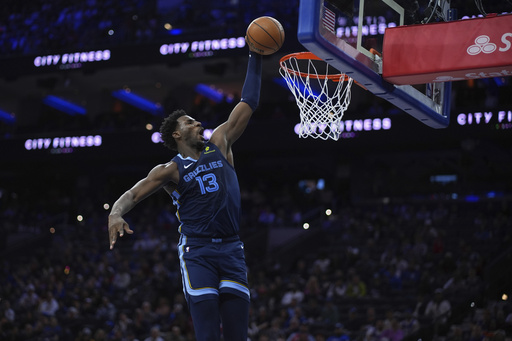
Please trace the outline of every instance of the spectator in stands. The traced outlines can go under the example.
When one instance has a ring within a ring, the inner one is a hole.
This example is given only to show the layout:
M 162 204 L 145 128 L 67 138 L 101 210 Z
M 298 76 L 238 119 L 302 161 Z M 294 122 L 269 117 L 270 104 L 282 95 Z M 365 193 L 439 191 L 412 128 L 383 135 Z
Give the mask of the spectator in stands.
M 257 309 L 257 313 L 255 313 L 255 309 L 250 309 L 250 314 L 249 321 L 250 319 L 249 328 L 249 337 L 253 337 L 259 334 L 262 330 L 266 330 L 270 325 L 270 320 L 268 306 L 262 305 Z
M 297 284 L 293 282 L 289 284 L 288 289 L 283 295 L 281 300 L 281 304 L 284 306 L 289 306 L 292 304 L 299 304 L 303 301 L 304 297 L 304 293 L 298 288 Z
M 40 313 L 46 316 L 55 316 L 56 313 L 59 309 L 59 305 L 57 301 L 53 296 L 52 292 L 48 290 L 45 293 L 42 297 L 39 304 L 38 309 Z
M 471 327 L 470 335 L 469 336 L 468 341 L 483 341 L 485 340 L 483 331 L 481 326 L 477 324 L 472 324 Z
M 341 323 L 336 323 L 334 327 L 334 331 L 327 337 L 326 341 L 349 341 L 350 339 L 349 333 L 344 328 L 343 324 Z
M 295 316 L 291 317 L 290 318 L 288 324 L 284 326 L 284 331 L 285 335 L 287 338 L 293 334 L 295 334 L 299 332 L 300 331 L 301 323 L 299 317 Z
M 320 272 L 324 273 L 329 269 L 331 262 L 331 260 L 324 251 L 319 254 L 319 256 L 313 263 L 313 269 L 319 269 Z
M 322 308 L 321 313 L 321 323 L 324 325 L 331 325 L 335 323 L 340 320 L 339 319 L 340 315 L 338 307 L 335 303 L 334 305 L 333 299 L 327 298 Z
M 114 329 L 115 331 L 119 331 L 119 335 L 126 335 L 127 331 L 131 329 L 133 324 L 133 320 L 125 313 L 127 312 L 120 312 L 118 315 L 116 323 L 115 321 Z
M 186 341 L 186 339 L 181 330 L 180 326 L 176 325 L 175 325 L 173 326 L 172 326 L 170 334 L 169 333 L 168 338 L 166 341 Z
M 415 307 L 412 314 L 417 319 L 423 319 L 425 316 L 425 312 L 428 302 L 426 299 L 425 294 L 421 293 L 419 293 L 417 297 Z
M 39 303 L 39 296 L 35 291 L 35 286 L 32 284 L 28 284 L 25 289 L 25 293 L 21 296 L 18 302 L 18 303 L 22 308 L 27 309 L 31 309 L 37 307 Z
M 164 341 L 164 339 L 161 335 L 160 328 L 159 326 L 153 326 L 150 331 L 150 336 L 144 339 L 144 341 Z
M 6 322 L 10 323 L 14 323 L 16 319 L 16 312 L 12 309 L 10 301 L 7 299 L 3 299 L 0 303 L 2 306 L 2 310 L 1 308 L 0 312 L 3 312 L 3 316 L 0 316 L 0 327 L 4 322 L 4 317 Z
M 404 331 L 401 329 L 399 321 L 395 318 L 391 319 L 391 323 L 390 327 L 386 329 L 382 332 L 381 337 L 385 338 L 390 341 L 401 341 L 404 337 Z
M 383 321 L 385 330 L 391 328 L 391 324 L 393 320 L 394 319 L 398 317 L 398 312 L 393 310 L 391 307 L 388 307 L 385 311 L 385 315 Z
M 334 282 L 330 281 L 326 283 L 325 282 L 326 288 L 326 296 L 327 298 L 332 300 L 337 301 L 345 297 L 346 293 L 347 287 L 343 279 L 343 275 L 341 271 L 337 271 L 334 278 Z
M 382 341 L 382 335 L 385 329 L 384 325 L 384 321 L 382 319 L 378 319 L 380 320 L 377 320 L 374 326 L 366 326 L 366 328 L 362 330 L 363 336 L 363 341 Z
M 451 314 L 451 305 L 449 301 L 444 298 L 442 289 L 435 289 L 434 297 L 427 303 L 425 310 L 425 316 L 431 318 L 433 322 L 441 324 L 445 324 L 450 316 Z
M 401 271 L 395 264 L 389 264 L 381 270 L 380 273 L 387 283 L 388 293 L 396 293 L 401 291 L 403 286 L 402 280 Z
M 124 261 L 121 265 L 118 271 L 114 274 L 113 281 L 113 285 L 117 293 L 117 291 L 119 291 L 124 294 L 126 289 L 130 286 L 131 281 L 131 277 L 130 272 L 128 261 Z
M 467 289 L 473 293 L 478 293 L 483 287 L 483 285 L 482 278 L 479 276 L 475 267 L 471 267 L 468 271 L 468 273 L 467 277 L 465 281 L 467 286 Z
M 95 330 L 93 340 L 96 341 L 107 341 L 107 334 L 103 328 L 99 328 Z M 164 339 L 160 340 L 158 341 L 164 341 L 162 340 Z
M 449 327 L 447 323 L 448 319 L 451 315 L 451 304 L 448 300 L 443 297 L 443 293 L 442 289 L 436 289 L 435 293 L 433 298 L 429 301 L 425 310 L 425 316 L 430 319 L 434 326 L 435 333 L 439 335 L 445 335 L 448 331 Z
M 117 309 L 113 303 L 112 303 L 108 297 L 105 296 L 101 298 L 101 302 L 97 308 L 96 311 L 95 317 L 100 320 L 107 322 L 108 321 L 112 323 L 114 323 L 115 318 L 117 313 Z
M 420 327 L 420 325 L 419 321 L 415 318 L 411 309 L 407 309 L 404 313 L 404 317 L 400 322 L 400 326 L 404 333 L 404 337 L 412 334 L 418 331 Z
M 463 341 L 465 340 L 463 330 L 461 326 L 459 325 L 455 325 L 451 327 L 449 333 L 448 331 L 447 340 L 450 341 Z
M 366 296 L 366 290 L 367 290 L 365 282 L 362 281 L 359 276 L 355 273 L 351 274 L 351 279 L 347 285 L 346 295 L 349 297 L 357 297 L 361 298 Z
M 282 318 L 280 317 L 274 317 L 271 322 L 271 324 L 270 328 L 264 331 L 263 335 L 267 336 L 269 340 L 285 340 L 285 333 L 283 329 L 281 327 L 283 323 Z
M 310 333 L 310 327 L 309 322 L 305 321 L 300 323 L 299 330 L 290 334 L 286 341 L 315 341 L 315 340 L 314 336 Z
M 313 275 L 311 275 L 308 279 L 306 283 L 303 291 L 306 298 L 314 298 L 318 299 L 321 298 L 322 290 L 317 276 Z
M 364 324 L 364 323 L 360 317 L 358 309 L 355 307 L 351 307 L 348 312 L 348 317 L 344 324 L 345 329 L 349 331 L 352 335 L 352 333 L 356 333 L 360 331 Z
M 376 310 L 374 306 L 371 306 L 366 309 L 366 315 L 365 320 L 363 323 L 363 330 L 365 330 L 369 328 L 370 326 L 374 326 L 375 325 L 377 321 L 377 317 Z

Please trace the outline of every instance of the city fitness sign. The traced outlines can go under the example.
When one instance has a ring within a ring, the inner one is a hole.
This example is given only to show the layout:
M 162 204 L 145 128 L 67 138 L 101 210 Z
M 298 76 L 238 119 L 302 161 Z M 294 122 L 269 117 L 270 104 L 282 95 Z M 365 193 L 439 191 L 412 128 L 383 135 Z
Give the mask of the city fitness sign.
M 40 138 L 28 139 L 24 141 L 24 146 L 26 150 L 59 150 L 61 149 L 65 151 L 65 153 L 69 153 L 73 151 L 73 148 L 77 148 L 98 147 L 102 145 L 102 135 L 89 135 L 87 136 L 56 137 L 52 138 Z
M 206 40 L 187 42 L 179 42 L 161 45 L 159 51 L 161 55 L 182 54 L 190 53 L 211 52 L 221 50 L 231 50 L 245 47 L 245 37 L 233 37 L 227 38 Z
M 503 129 L 509 129 L 512 125 L 512 110 L 502 110 L 497 112 L 488 111 L 461 113 L 458 114 L 456 119 L 458 126 L 481 125 L 496 124 L 498 128 Z
M 59 66 L 68 65 L 97 62 L 102 61 L 108 61 L 111 57 L 111 50 L 98 50 L 96 51 L 80 52 L 76 52 L 60 54 L 56 54 L 40 56 L 36 56 L 33 62 L 34 66 L 38 67 L 51 66 Z

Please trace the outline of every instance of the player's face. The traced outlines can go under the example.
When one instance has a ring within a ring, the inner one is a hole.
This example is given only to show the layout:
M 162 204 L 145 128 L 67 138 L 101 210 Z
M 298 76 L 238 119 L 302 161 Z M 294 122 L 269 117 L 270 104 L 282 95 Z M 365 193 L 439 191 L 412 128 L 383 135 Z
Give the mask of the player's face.
M 205 139 L 203 135 L 204 129 L 201 124 L 202 123 L 198 121 L 187 115 L 183 115 L 178 120 L 178 124 L 179 124 L 178 128 L 182 136 L 182 140 L 186 143 L 190 145 L 201 149 L 204 147 Z

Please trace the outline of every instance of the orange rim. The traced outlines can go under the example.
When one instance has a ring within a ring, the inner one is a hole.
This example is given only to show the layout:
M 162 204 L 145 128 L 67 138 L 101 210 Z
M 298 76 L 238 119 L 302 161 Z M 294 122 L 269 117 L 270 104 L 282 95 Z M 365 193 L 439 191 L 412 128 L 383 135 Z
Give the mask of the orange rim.
M 302 72 L 297 70 L 291 69 L 287 66 L 285 62 L 293 58 L 300 60 L 323 60 L 311 52 L 298 52 L 283 56 L 280 60 L 280 67 L 285 70 L 291 74 L 305 78 L 307 77 L 311 78 L 320 79 L 328 79 L 334 81 L 347 81 L 350 77 L 342 73 L 329 75 L 325 75 L 311 74 L 306 72 Z

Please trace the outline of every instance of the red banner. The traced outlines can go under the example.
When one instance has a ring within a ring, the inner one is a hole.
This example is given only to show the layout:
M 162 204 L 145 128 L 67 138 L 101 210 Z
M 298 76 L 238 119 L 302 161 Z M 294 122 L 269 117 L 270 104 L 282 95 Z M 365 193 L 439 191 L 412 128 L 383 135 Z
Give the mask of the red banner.
M 512 76 L 512 15 L 489 15 L 484 18 L 470 19 L 448 22 L 419 25 L 400 26 L 386 29 L 383 44 L 383 78 L 388 82 L 399 85 L 410 84 L 419 84 L 495 77 Z

